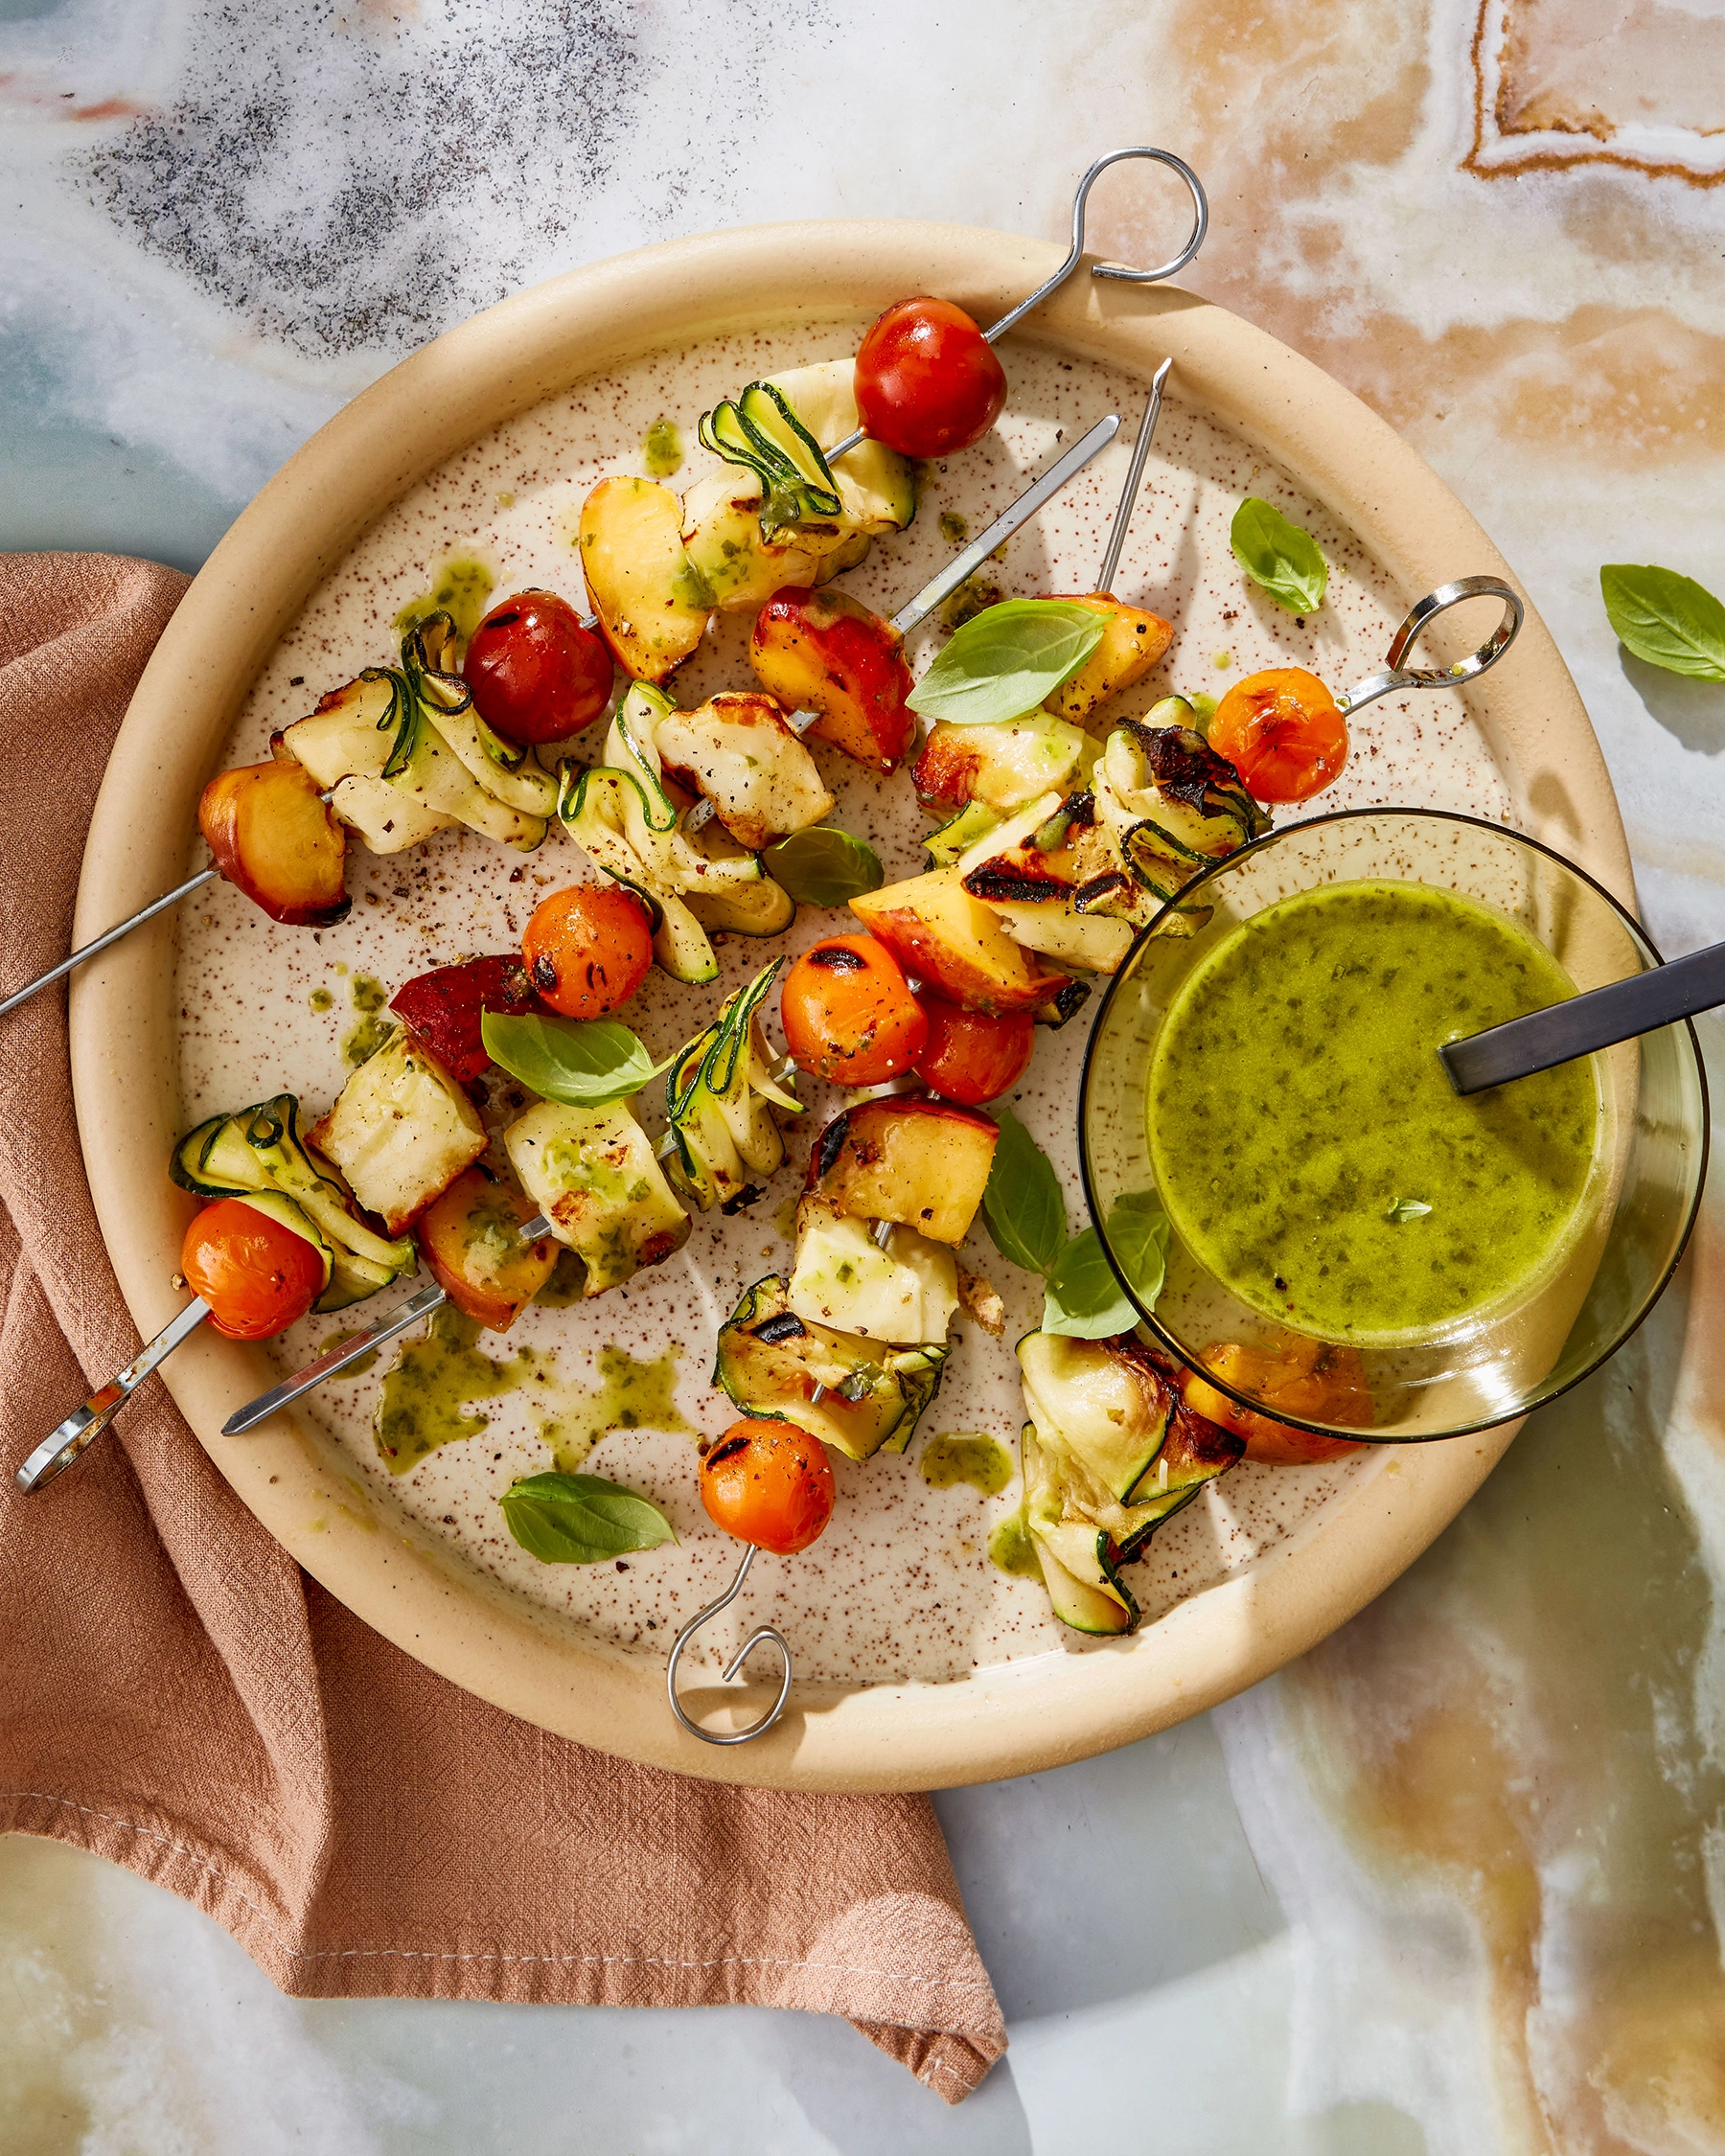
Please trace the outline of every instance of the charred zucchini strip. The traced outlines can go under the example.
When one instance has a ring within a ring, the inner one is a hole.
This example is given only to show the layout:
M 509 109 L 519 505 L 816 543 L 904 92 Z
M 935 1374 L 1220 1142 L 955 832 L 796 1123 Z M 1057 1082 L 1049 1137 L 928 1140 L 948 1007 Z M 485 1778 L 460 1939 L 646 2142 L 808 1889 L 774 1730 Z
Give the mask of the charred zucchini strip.
M 1183 1403 L 1181 1375 L 1165 1357 L 1128 1335 L 1097 1342 L 1036 1333 L 1019 1343 L 1027 1422 L 1024 1434 L 1026 1518 L 1057 1616 L 1086 1631 L 1130 1631 L 1138 1621 L 1137 1606 L 1118 1576 L 1118 1567 L 1139 1556 L 1156 1528 L 1195 1499 L 1200 1489 L 1241 1456 L 1245 1442 L 1234 1434 L 1197 1415 Z
M 744 1413 L 756 1418 L 789 1421 L 859 1462 L 881 1451 L 903 1452 L 938 1386 L 947 1352 L 943 1344 L 896 1349 L 801 1319 L 788 1308 L 786 1280 L 771 1274 L 748 1287 L 720 1333 L 713 1380 Z
M 414 1267 L 414 1246 L 409 1238 L 387 1240 L 366 1226 L 344 1181 L 303 1135 L 297 1096 L 285 1093 L 235 1112 L 214 1116 L 179 1139 L 169 1167 L 173 1182 L 202 1198 L 242 1197 L 249 1202 L 272 1199 L 265 1208 L 328 1254 L 331 1272 L 315 1308 L 331 1312 L 370 1296 Z
M 784 1143 L 771 1109 L 798 1114 L 804 1112 L 794 1093 L 770 1080 L 770 1058 L 759 1024 L 759 1007 L 786 960 L 776 959 L 723 1008 L 720 1020 L 694 1040 L 668 1074 L 666 1089 L 668 1127 L 657 1153 L 673 1189 L 703 1212 L 717 1204 L 728 1214 L 745 1208 L 762 1193 L 751 1176 L 770 1177 L 784 1161 Z

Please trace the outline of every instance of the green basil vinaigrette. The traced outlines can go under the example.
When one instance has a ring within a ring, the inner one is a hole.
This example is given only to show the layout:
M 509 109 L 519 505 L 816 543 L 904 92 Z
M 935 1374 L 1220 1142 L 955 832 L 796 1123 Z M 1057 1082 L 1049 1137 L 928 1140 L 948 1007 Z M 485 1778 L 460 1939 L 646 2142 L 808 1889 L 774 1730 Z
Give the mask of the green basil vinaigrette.
M 1533 1283 L 1567 1241 L 1591 1172 L 1601 1119 L 1598 1088 L 1591 1057 L 1467 1099 L 1455 1094 L 1437 1050 L 1444 1043 L 1571 997 L 1575 985 L 1548 952 L 1506 916 L 1446 890 L 1397 882 L 1360 882 L 1300 894 L 1265 908 L 1219 942 L 1184 981 L 1157 1034 L 1148 1085 L 1149 1145 L 1162 1196 L 1178 1233 L 1201 1263 L 1250 1305 L 1302 1333 L 1339 1340 L 1382 1339 L 1438 1329 Z

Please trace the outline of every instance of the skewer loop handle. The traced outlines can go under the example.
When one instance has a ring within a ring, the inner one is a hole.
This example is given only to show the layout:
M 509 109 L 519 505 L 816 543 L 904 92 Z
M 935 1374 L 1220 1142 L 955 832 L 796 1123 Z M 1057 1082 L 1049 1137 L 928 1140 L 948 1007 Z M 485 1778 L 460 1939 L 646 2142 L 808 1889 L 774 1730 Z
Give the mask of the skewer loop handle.
M 666 1673 L 668 1698 L 673 1714 L 685 1732 L 708 1744 L 725 1746 L 746 1743 L 767 1732 L 783 1714 L 794 1674 L 790 1645 L 773 1626 L 760 1626 L 744 1641 L 722 1673 L 723 1682 L 732 1683 L 749 1655 L 759 1645 L 767 1641 L 776 1646 L 782 1659 L 783 1672 L 776 1699 L 766 1714 L 742 1730 L 726 1732 L 712 1732 L 695 1721 L 682 1708 L 677 1688 L 677 1674 L 682 1653 L 700 1628 L 724 1610 L 742 1590 L 756 1552 L 754 1545 L 748 1545 L 733 1581 L 723 1594 L 697 1614 L 680 1629 L 671 1649 Z
M 1520 596 L 1502 580 L 1489 576 L 1470 576 L 1445 584 L 1418 600 L 1394 634 L 1386 654 L 1387 670 L 1368 677 L 1337 700 L 1338 709 L 1346 715 L 1387 694 L 1414 689 L 1457 687 L 1479 677 L 1504 655 L 1519 633 L 1526 613 Z M 1496 597 L 1504 601 L 1505 612 L 1500 624 L 1484 645 L 1454 665 L 1440 669 L 1408 669 L 1402 663 L 1424 626 L 1442 612 L 1465 599 L 1484 596 Z

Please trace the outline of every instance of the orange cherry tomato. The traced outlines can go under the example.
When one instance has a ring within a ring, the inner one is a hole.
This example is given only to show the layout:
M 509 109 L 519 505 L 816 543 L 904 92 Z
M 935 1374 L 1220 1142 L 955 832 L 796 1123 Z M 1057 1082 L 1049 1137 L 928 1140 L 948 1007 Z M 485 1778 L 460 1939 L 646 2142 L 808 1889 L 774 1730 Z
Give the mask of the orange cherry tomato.
M 1375 1413 L 1359 1351 L 1345 1345 L 1291 1338 L 1278 1348 L 1254 1348 L 1235 1343 L 1218 1343 L 1204 1351 L 1207 1369 L 1269 1409 L 1347 1427 L 1369 1429 Z M 1195 1412 L 1236 1433 L 1246 1440 L 1246 1456 L 1265 1463 L 1295 1464 L 1328 1460 L 1361 1448 L 1356 1441 L 1293 1428 L 1265 1413 L 1246 1409 L 1197 1374 L 1187 1374 L 1184 1388 L 1184 1403 Z
M 462 670 L 480 717 L 512 743 L 531 745 L 566 739 L 601 716 L 610 699 L 614 670 L 610 649 L 566 601 L 548 591 L 529 588 L 503 601 L 483 618 L 470 642 Z
M 922 1000 L 929 1019 L 929 1037 L 912 1067 L 930 1089 L 947 1100 L 974 1107 L 998 1097 L 1014 1086 L 1030 1063 L 1034 1043 L 1034 1019 L 1028 1011 L 994 1017 L 962 1009 L 924 992 Z
M 860 422 L 874 439 L 907 456 L 932 458 L 969 448 L 992 426 L 1006 399 L 1006 378 L 998 358 L 972 316 L 948 301 L 923 296 L 904 300 L 884 312 L 866 333 L 857 356 L 854 382 Z
M 241 1340 L 268 1339 L 307 1313 L 325 1287 L 324 1260 L 314 1247 L 291 1229 L 238 1199 L 220 1199 L 206 1206 L 190 1225 L 182 1247 L 181 1271 L 192 1291 L 211 1305 L 210 1324 L 228 1337 Z
M 1208 732 L 1210 750 L 1233 763 L 1250 793 L 1259 801 L 1274 803 L 1302 802 L 1327 788 L 1344 768 L 1349 747 L 1345 721 L 1325 684 L 1301 668 L 1276 668 L 1254 674 L 1231 687 L 1221 700 Z
M 930 1033 L 928 1015 L 912 994 L 895 956 L 875 937 L 861 933 L 824 938 L 797 959 L 787 975 L 781 994 L 781 1021 L 789 1051 L 800 1068 L 818 1078 L 852 1087 L 875 1086 L 912 1067 Z
M 642 904 L 629 891 L 615 884 L 580 886 L 554 893 L 537 907 L 523 935 L 523 955 L 534 989 L 550 1009 L 574 1020 L 593 1020 L 618 1009 L 634 995 L 649 971 L 653 956 L 651 926 Z
M 716 1524 L 732 1536 L 783 1556 L 804 1549 L 822 1533 L 832 1515 L 835 1498 L 833 1474 L 821 1442 L 797 1427 L 778 1420 L 747 1419 L 730 1426 L 703 1456 L 699 1473 L 702 1504 Z

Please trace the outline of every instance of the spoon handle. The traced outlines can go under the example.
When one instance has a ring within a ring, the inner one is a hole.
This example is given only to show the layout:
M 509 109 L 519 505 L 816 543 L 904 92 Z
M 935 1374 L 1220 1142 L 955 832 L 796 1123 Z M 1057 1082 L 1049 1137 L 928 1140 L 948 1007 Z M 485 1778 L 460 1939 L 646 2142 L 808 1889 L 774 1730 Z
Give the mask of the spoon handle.
M 1539 1071 L 1725 1004 L 1725 946 L 1724 942 L 1445 1045 L 1439 1051 L 1457 1093 L 1465 1095 Z

